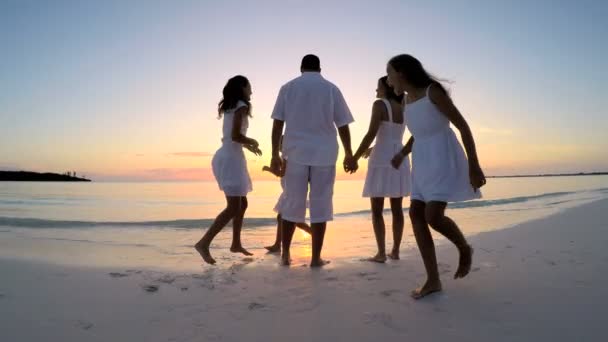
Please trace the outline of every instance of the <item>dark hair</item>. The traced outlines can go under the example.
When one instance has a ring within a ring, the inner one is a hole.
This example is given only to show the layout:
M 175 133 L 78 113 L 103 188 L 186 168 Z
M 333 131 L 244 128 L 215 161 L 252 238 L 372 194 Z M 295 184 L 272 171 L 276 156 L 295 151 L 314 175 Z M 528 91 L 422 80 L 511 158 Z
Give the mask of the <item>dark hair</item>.
M 379 80 L 385 90 L 385 95 L 388 100 L 394 100 L 400 103 L 402 103 L 404 95 L 405 94 L 396 95 L 394 89 L 388 83 L 388 77 L 386 76 L 382 76 Z
M 320 59 L 315 55 L 309 54 L 305 56 L 304 56 L 301 63 L 301 69 L 304 70 L 308 70 L 319 71 L 320 69 Z
M 223 97 L 218 104 L 218 114 L 220 118 L 224 112 L 225 112 L 236 107 L 239 100 L 247 104 L 247 114 L 251 117 L 251 105 L 249 101 L 245 98 L 244 89 L 250 83 L 246 77 L 238 75 L 229 79 L 222 91 Z
M 444 93 L 449 94 L 443 85 L 441 80 L 432 75 L 425 70 L 421 62 L 413 56 L 406 54 L 401 54 L 390 59 L 388 63 L 398 72 L 405 78 L 408 83 L 417 88 L 425 88 L 435 83 Z

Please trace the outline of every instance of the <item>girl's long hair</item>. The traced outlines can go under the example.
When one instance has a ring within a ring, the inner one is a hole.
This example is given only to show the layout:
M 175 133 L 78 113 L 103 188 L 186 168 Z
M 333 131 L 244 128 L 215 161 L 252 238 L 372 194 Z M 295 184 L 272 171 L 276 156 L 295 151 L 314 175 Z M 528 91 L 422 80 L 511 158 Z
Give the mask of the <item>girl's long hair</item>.
M 395 71 L 399 72 L 405 79 L 408 83 L 417 88 L 426 88 L 432 84 L 436 84 L 445 94 L 449 94 L 448 92 L 442 83 L 444 81 L 432 75 L 425 70 L 421 62 L 413 56 L 406 54 L 402 54 L 391 58 L 388 62 Z
M 251 117 L 251 106 L 250 102 L 246 98 L 244 92 L 245 89 L 249 83 L 248 79 L 244 76 L 238 75 L 229 79 L 222 91 L 223 97 L 218 104 L 218 114 L 220 118 L 224 112 L 234 108 L 237 106 L 238 101 L 242 101 L 248 105 L 247 114 Z

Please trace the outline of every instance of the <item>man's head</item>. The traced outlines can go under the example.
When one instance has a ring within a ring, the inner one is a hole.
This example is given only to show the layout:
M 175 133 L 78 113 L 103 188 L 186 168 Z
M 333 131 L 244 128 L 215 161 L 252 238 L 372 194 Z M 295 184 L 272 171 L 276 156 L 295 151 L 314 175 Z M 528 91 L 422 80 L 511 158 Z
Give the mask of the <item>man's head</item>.
M 315 55 L 309 54 L 305 56 L 304 56 L 301 63 L 301 72 L 320 72 L 321 70 L 320 65 L 320 61 L 318 57 Z

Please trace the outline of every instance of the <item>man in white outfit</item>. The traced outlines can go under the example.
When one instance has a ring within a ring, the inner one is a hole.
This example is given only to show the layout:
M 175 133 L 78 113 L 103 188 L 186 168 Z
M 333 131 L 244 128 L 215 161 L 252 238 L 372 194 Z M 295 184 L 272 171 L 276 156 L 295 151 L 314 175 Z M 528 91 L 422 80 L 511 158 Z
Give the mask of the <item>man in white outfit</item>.
M 338 152 L 336 126 L 345 151 L 344 170 L 351 173 L 357 171 L 358 165 L 353 161 L 348 123 L 355 121 L 338 87 L 322 77 L 319 58 L 313 55 L 306 55 L 302 60 L 301 69 L 302 75 L 283 85 L 280 90 L 272 115 L 274 121 L 272 135 L 272 152 L 271 169 L 283 175 L 285 184 L 284 199 L 279 209 L 282 216 L 282 265 L 290 265 L 290 246 L 295 228 L 295 222 L 305 222 L 307 197 L 309 197 L 310 213 L 310 220 L 312 228 L 312 252 L 311 267 L 322 267 L 326 262 L 321 259 L 321 254 L 327 221 L 333 220 L 333 191 L 336 173 L 336 163 Z M 284 160 L 279 157 L 279 143 L 285 126 L 282 148 Z

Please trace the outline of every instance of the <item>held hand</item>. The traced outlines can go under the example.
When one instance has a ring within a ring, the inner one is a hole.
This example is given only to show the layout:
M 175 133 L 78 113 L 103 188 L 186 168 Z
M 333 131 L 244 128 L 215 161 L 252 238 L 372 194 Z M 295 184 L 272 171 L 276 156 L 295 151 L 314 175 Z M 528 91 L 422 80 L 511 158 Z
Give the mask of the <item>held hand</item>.
M 403 154 L 399 153 L 398 153 L 392 158 L 391 162 L 392 166 L 396 169 L 399 169 L 405 157 Z
M 358 169 L 358 162 L 353 156 L 349 155 L 347 155 L 344 160 L 343 165 L 345 172 L 350 173 L 355 173 Z
M 478 164 L 471 167 L 469 167 L 469 174 L 470 182 L 475 191 L 476 191 L 480 188 L 486 184 L 486 179 L 484 174 L 480 166 Z
M 271 160 L 270 169 L 269 171 L 274 174 L 280 177 L 283 177 L 285 173 L 286 162 L 281 158 L 277 156 L 274 156 Z
M 262 172 L 263 171 L 269 172 L 278 177 L 280 177 L 280 174 L 277 172 L 276 172 L 273 170 L 268 166 L 263 166 Z

